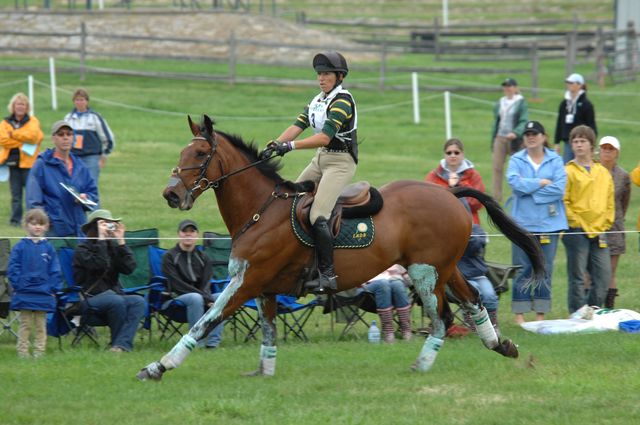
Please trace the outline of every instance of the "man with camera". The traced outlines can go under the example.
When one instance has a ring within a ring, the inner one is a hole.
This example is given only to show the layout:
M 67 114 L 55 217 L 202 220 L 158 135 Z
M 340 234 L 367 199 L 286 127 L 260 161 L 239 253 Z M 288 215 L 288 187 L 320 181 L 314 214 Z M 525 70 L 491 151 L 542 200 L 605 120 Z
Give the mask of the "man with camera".
M 87 319 L 87 324 L 97 326 L 108 325 L 111 331 L 110 351 L 115 352 L 132 351 L 133 341 L 140 321 L 144 315 L 145 309 L 144 297 L 137 295 L 125 295 L 119 281 L 119 274 L 131 274 L 136 268 L 135 258 L 131 249 L 126 245 L 124 237 L 125 227 L 120 218 L 114 218 L 109 210 L 100 209 L 94 211 L 89 215 L 87 223 L 82 226 L 82 231 L 87 235 L 87 239 L 78 245 L 74 253 L 73 262 L 74 277 L 77 283 L 82 286 L 86 299 L 86 307 L 91 309 Z

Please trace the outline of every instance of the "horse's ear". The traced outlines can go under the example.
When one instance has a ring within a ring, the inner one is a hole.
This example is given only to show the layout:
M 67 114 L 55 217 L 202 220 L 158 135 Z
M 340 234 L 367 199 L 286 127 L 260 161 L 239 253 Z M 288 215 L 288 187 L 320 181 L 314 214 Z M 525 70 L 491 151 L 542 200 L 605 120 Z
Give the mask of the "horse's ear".
M 198 125 L 194 123 L 189 115 L 188 116 L 188 120 L 189 126 L 193 135 L 196 136 L 200 136 L 200 129 Z
M 203 120 L 204 128 L 207 134 L 212 135 L 213 135 L 213 122 L 209 116 L 205 114 L 203 117 Z

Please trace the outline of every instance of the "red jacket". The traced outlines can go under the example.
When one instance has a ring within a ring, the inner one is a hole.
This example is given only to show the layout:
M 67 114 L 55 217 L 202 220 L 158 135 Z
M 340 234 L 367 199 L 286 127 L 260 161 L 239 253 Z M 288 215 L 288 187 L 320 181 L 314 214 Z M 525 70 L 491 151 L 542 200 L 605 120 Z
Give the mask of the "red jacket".
M 473 168 L 467 168 L 461 173 L 459 173 L 459 185 L 473 188 L 483 192 L 486 191 L 481 175 Z M 425 181 L 433 183 L 448 188 L 448 172 L 440 164 L 438 167 L 427 174 Z M 479 201 L 473 198 L 467 197 L 466 199 L 471 210 L 474 224 L 480 224 L 478 212 L 483 206 Z

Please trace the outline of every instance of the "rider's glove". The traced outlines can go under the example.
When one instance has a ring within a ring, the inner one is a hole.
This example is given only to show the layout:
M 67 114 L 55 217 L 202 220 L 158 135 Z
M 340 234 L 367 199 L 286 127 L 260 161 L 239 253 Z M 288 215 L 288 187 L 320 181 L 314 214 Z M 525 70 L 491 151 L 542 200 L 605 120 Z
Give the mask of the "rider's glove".
M 290 142 L 285 142 L 275 143 L 275 151 L 278 156 L 283 156 L 288 152 L 292 151 L 295 147 L 295 145 L 293 141 L 288 141 Z
M 258 158 L 262 160 L 270 158 L 276 150 L 276 146 L 280 143 L 277 141 L 271 140 L 267 145 L 260 153 Z

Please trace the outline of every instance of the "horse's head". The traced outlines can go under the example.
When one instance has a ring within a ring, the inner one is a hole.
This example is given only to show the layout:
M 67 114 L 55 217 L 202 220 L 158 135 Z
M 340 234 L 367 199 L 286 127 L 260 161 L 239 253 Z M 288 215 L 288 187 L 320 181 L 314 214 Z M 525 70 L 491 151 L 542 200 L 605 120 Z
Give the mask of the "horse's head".
M 179 208 L 183 210 L 189 210 L 193 205 L 196 198 L 208 188 L 218 186 L 210 174 L 209 165 L 216 151 L 217 145 L 216 134 L 213 128 L 213 121 L 205 114 L 200 125 L 195 124 L 188 115 L 188 121 L 193 137 L 191 141 L 181 152 L 178 166 L 173 169 L 167 186 L 163 192 L 163 196 L 171 208 Z

